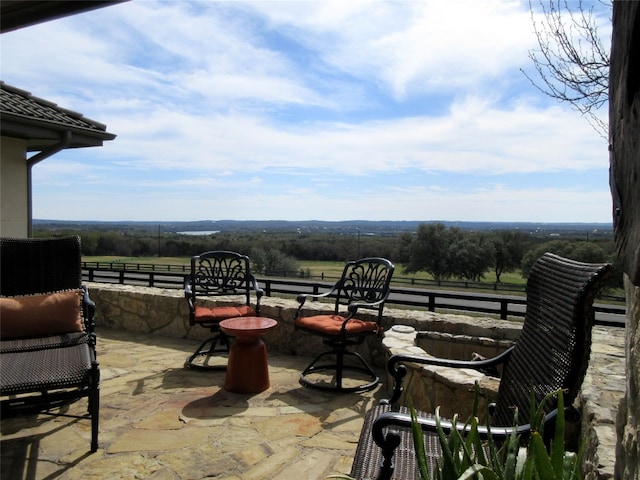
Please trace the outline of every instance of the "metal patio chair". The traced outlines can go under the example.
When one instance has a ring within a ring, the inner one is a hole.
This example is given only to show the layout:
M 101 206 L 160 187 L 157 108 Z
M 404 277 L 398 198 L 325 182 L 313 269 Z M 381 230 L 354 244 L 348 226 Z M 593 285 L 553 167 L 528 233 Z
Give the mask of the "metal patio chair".
M 260 312 L 260 303 L 263 293 L 250 269 L 250 261 L 248 257 L 235 252 L 225 251 L 209 251 L 191 258 L 191 274 L 186 278 L 184 291 L 189 308 L 189 325 L 207 328 L 214 334 L 202 343 L 194 353 L 187 358 L 185 366 L 192 369 L 211 370 L 226 370 L 226 365 L 209 364 L 209 358 L 218 353 L 228 353 L 230 346 L 228 337 L 219 327 L 220 321 L 231 318 L 241 317 L 258 316 Z M 255 307 L 251 305 L 252 293 L 255 298 Z M 207 301 L 218 300 L 214 305 L 209 305 Z M 202 364 L 195 361 L 202 357 Z
M 382 258 L 366 258 L 346 263 L 341 277 L 329 291 L 319 295 L 302 294 L 297 297 L 299 305 L 294 322 L 297 329 L 322 337 L 323 341 L 331 349 L 318 355 L 301 374 L 300 382 L 305 386 L 339 392 L 359 392 L 371 390 L 379 383 L 379 378 L 358 352 L 348 350 L 349 347 L 361 344 L 368 335 L 378 335 L 382 333 L 381 321 L 384 305 L 389 295 L 391 278 L 395 267 L 389 260 Z M 333 313 L 303 316 L 303 308 L 307 299 L 331 298 L 335 297 Z M 344 386 L 344 371 L 360 372 L 369 378 L 367 382 L 354 386 Z M 375 314 L 375 320 L 363 320 L 356 317 L 364 312 Z M 332 374 L 332 379 L 328 381 L 314 379 L 313 374 Z M 321 360 L 328 357 L 334 359 L 326 363 L 320 363 Z M 345 357 L 353 359 L 357 362 L 345 362 Z

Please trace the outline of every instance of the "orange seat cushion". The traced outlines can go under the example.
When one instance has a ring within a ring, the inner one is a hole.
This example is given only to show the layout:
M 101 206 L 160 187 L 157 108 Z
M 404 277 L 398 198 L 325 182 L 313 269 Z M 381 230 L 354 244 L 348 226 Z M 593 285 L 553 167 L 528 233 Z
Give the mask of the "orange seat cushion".
M 230 318 L 250 316 L 256 316 L 256 313 L 252 307 L 245 305 L 240 306 L 222 306 L 210 308 L 195 306 L 195 322 L 203 323 L 210 322 L 218 322 Z
M 331 335 L 340 335 L 342 325 L 345 321 L 345 317 L 333 314 L 334 315 L 319 315 L 307 317 L 300 317 L 295 320 L 295 324 L 302 328 L 314 330 Z M 378 333 L 380 329 L 376 322 L 364 321 L 353 318 L 346 324 L 347 334 L 372 333 Z

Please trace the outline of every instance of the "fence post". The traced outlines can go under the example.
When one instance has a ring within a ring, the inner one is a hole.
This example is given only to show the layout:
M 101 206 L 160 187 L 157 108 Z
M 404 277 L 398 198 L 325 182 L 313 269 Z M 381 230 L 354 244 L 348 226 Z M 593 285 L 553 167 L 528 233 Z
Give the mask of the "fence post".
M 435 310 L 435 296 L 433 293 L 429 293 L 428 296 L 429 300 L 428 301 L 428 310 L 432 312 L 436 311 Z
M 500 302 L 501 306 L 500 311 L 500 317 L 503 321 L 507 319 L 508 311 L 508 300 L 503 298 Z

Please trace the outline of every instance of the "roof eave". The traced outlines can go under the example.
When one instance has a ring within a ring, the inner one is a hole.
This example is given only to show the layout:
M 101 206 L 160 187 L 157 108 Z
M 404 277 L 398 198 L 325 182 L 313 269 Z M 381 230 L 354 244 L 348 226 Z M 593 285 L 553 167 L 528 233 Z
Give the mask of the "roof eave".
M 65 132 L 71 133 L 71 140 L 67 148 L 78 148 L 102 146 L 104 141 L 114 140 L 117 135 L 104 131 L 88 129 L 67 125 L 58 124 L 54 122 L 23 117 L 19 115 L 3 112 L 0 118 L 0 131 L 3 136 L 23 139 L 27 141 L 27 151 L 38 151 L 55 144 L 59 142 Z
M 59 0 L 55 1 L 47 0 L 5 0 L 0 3 L 1 12 L 0 19 L 0 33 L 5 33 L 44 22 L 101 8 L 127 1 L 128 0 Z

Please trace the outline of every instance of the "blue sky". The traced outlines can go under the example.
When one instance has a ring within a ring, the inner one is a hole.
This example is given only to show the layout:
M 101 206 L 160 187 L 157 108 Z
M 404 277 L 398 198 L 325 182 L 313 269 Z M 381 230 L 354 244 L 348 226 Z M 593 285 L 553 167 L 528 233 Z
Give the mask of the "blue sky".
M 137 0 L 4 34 L 0 39 L 2 80 L 107 125 L 119 137 L 102 147 L 62 152 L 34 167 L 34 218 L 70 220 L 134 220 L 157 221 L 202 220 L 406 220 L 588 222 L 611 222 L 607 144 L 578 113 L 536 91 L 520 70 L 533 71 L 527 52 L 537 47 L 527 1 L 420 1 L 169 1 Z M 609 11 L 604 11 L 599 32 L 607 48 L 610 40 Z M 607 119 L 606 104 L 599 114 Z

